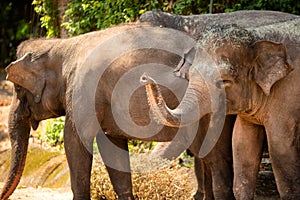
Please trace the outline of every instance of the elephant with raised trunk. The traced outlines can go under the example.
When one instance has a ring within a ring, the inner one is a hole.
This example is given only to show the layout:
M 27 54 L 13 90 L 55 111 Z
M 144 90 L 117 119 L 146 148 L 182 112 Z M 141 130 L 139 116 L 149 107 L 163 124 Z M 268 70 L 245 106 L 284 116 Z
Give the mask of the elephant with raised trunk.
M 233 137 L 234 191 L 236 199 L 253 199 L 264 138 L 266 137 L 270 156 L 278 190 L 282 199 L 300 199 L 300 134 L 299 130 L 300 122 L 300 91 L 299 87 L 300 75 L 300 18 L 290 21 L 262 27 L 245 29 L 234 25 L 220 26 L 214 26 L 207 29 L 199 39 L 197 51 L 194 62 L 189 71 L 190 81 L 185 95 L 177 108 L 171 110 L 164 102 L 163 97 L 155 80 L 147 75 L 141 76 L 141 82 L 145 84 L 151 109 L 154 115 L 160 123 L 174 127 L 186 126 L 206 115 L 217 111 L 225 106 L 227 114 L 237 114 L 237 119 L 234 126 Z M 211 110 L 214 104 L 220 105 L 217 110 Z M 215 99 L 210 98 L 212 93 L 217 95 Z
M 185 32 L 197 40 L 203 33 L 206 28 L 216 24 L 223 25 L 234 23 L 243 28 L 257 28 L 272 25 L 299 18 L 299 16 L 281 12 L 273 11 L 262 11 L 251 10 L 247 11 L 239 11 L 228 13 L 210 14 L 206 14 L 185 16 L 167 13 L 160 11 L 149 11 L 140 16 L 139 23 L 149 23 L 152 25 L 171 28 Z M 198 181 L 198 191 L 196 194 L 201 200 L 201 191 L 202 191 L 209 196 L 212 196 L 213 192 L 208 190 L 213 187 L 208 187 L 211 183 L 211 170 L 209 164 L 202 160 L 197 156 L 194 157 L 195 161 L 196 173 Z M 189 69 L 193 62 L 196 51 L 194 47 L 184 53 L 181 60 L 175 69 L 174 68 L 175 75 L 183 78 L 189 79 Z M 181 145 L 172 146 L 167 143 L 159 143 L 152 152 L 164 158 L 171 159 L 178 156 L 182 152 L 176 147 Z M 234 121 L 235 117 L 229 116 L 227 121 Z M 230 122 L 227 126 L 234 124 Z
M 155 27 L 144 25 L 130 24 L 112 27 L 106 30 L 94 32 L 67 39 L 37 39 L 25 41 L 20 44 L 17 51 L 17 60 L 13 62 L 6 68 L 7 74 L 7 79 L 14 83 L 14 95 L 9 118 L 9 132 L 12 148 L 11 164 L 7 180 L 1 194 L 1 199 L 7 199 L 13 193 L 19 182 L 25 165 L 30 129 L 37 129 L 40 121 L 50 118 L 66 115 L 64 134 L 64 146 L 70 170 L 71 186 L 75 200 L 90 199 L 90 180 L 92 161 L 93 141 L 96 136 L 100 153 L 108 171 L 114 189 L 120 199 L 133 199 L 127 139 L 140 139 L 148 141 L 171 141 L 184 133 L 193 133 L 185 143 L 186 147 L 197 155 L 210 121 L 210 115 L 205 116 L 195 124 L 196 129 L 191 130 L 187 128 L 179 129 L 166 126 L 159 126 L 151 120 L 146 94 L 138 79 L 146 69 L 155 74 L 164 86 L 162 91 L 169 106 L 175 108 L 183 96 L 188 84 L 186 80 L 175 77 L 172 72 L 181 58 L 181 54 L 192 46 L 194 40 L 185 34 L 172 29 Z M 232 185 L 231 126 L 229 130 L 225 130 L 213 151 L 205 159 L 211 164 L 216 197 L 229 199 L 233 198 Z M 155 64 L 160 64 L 159 69 Z M 170 50 L 164 50 L 167 46 Z M 170 39 L 169 35 L 175 36 Z

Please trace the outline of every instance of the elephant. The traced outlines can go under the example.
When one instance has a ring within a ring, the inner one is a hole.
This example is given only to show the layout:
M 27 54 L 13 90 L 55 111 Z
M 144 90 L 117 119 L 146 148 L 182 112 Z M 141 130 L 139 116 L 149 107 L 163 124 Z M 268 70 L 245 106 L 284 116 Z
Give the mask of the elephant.
M 72 99 L 74 87 L 78 84 L 74 79 L 81 69 L 79 66 L 84 65 L 83 61 L 87 59 L 88 54 L 95 50 L 96 46 L 113 35 L 132 29 L 133 26 L 120 26 L 108 29 L 108 30 L 88 34 L 64 40 L 60 39 L 46 40 L 40 39 L 27 41 L 21 44 L 18 49 L 17 60 L 7 67 L 8 79 L 15 83 L 14 96 L 10 112 L 9 127 L 9 131 L 12 144 L 12 163 L 7 181 L 2 191 L 1 199 L 7 199 L 10 194 L 14 191 L 21 177 L 25 162 L 30 128 L 36 129 L 40 121 L 46 119 L 66 115 L 65 133 L 64 133 L 66 153 L 70 168 L 71 178 L 71 185 L 74 195 L 74 199 L 89 199 L 90 171 L 92 156 L 90 153 L 91 140 L 96 136 L 93 133 L 90 137 L 84 138 L 86 142 L 82 142 L 82 138 L 74 124 L 76 120 L 73 119 L 74 105 L 80 106 L 80 102 L 74 103 Z M 105 107 L 109 101 L 105 102 L 100 101 L 97 105 L 102 112 L 97 112 L 97 117 L 110 142 L 111 141 L 121 148 L 126 149 L 126 140 L 131 137 L 115 129 L 117 126 L 112 119 L 112 113 L 109 112 L 110 106 Z M 133 198 L 131 188 L 130 173 L 123 173 L 108 167 L 108 170 L 115 189 L 120 199 Z M 221 180 L 225 179 L 224 184 L 220 184 L 220 188 L 230 188 L 231 181 L 228 181 L 227 176 L 232 176 L 232 171 L 228 169 L 231 162 L 230 156 L 222 156 L 227 154 L 228 149 L 228 142 L 224 142 L 226 147 L 222 147 L 222 140 L 220 140 L 222 150 L 216 163 L 212 162 L 216 168 L 219 168 L 219 174 L 224 175 Z M 142 124 L 147 122 L 144 115 L 149 109 L 146 102 L 144 93 L 144 102 L 141 100 L 143 95 L 142 91 L 136 93 L 137 102 L 141 102 L 141 104 L 133 105 L 132 113 L 137 113 L 135 121 L 139 122 L 139 118 L 142 118 Z M 164 132 L 169 132 L 171 136 L 159 136 L 146 139 L 148 140 L 167 141 L 174 137 L 175 130 L 172 128 L 164 127 Z M 112 160 L 117 160 L 108 152 L 103 147 L 106 145 L 101 140 L 97 139 L 99 146 L 104 146 L 99 150 L 108 163 Z M 201 141 L 203 138 L 198 138 L 198 134 L 203 137 L 202 133 L 208 125 L 208 121 L 202 120 L 198 123 L 204 128 L 198 131 L 196 138 Z M 112 96 L 111 92 L 100 90 L 98 94 L 100 95 L 99 99 Z M 119 159 L 121 163 L 125 158 L 123 170 L 128 172 L 128 155 Z M 180 61 L 163 53 L 162 60 Z M 200 142 L 191 145 L 192 151 L 196 153 Z M 231 195 L 231 188 L 228 193 L 227 190 L 219 191 L 227 193 L 223 196 L 220 192 L 222 198 Z M 171 101 L 176 106 L 174 95 L 170 96 Z M 137 56 L 136 54 L 129 54 L 134 61 Z M 152 59 L 158 61 L 156 56 L 152 55 Z M 90 98 L 82 97 L 82 101 Z M 168 96 L 168 91 L 166 91 L 164 96 Z M 176 86 L 181 84 L 177 83 L 178 79 L 176 79 Z M 134 26 L 135 27 L 142 27 L 146 25 Z M 217 164 L 221 160 L 225 161 Z M 173 79 L 167 75 L 169 79 Z M 109 154 L 109 159 L 106 155 Z
M 187 126 L 207 114 L 216 112 L 224 108 L 227 114 L 233 114 L 238 115 L 234 125 L 232 142 L 233 154 L 234 180 L 233 190 L 236 199 L 253 199 L 264 138 L 266 138 L 276 182 L 281 199 L 300 199 L 300 135 L 299 128 L 300 122 L 299 103 L 300 91 L 298 85 L 300 74 L 300 18 L 296 19 L 263 27 L 245 28 L 234 25 L 224 25 L 208 27 L 198 41 L 196 46 L 197 50 L 193 64 L 189 70 L 189 84 L 183 99 L 175 109 L 169 108 L 165 103 L 155 79 L 147 74 L 143 74 L 140 81 L 146 88 L 150 108 L 158 123 L 164 124 L 172 127 Z M 213 92 L 214 96 L 210 96 Z M 214 103 L 218 104 L 214 107 Z M 196 108 L 200 109 L 200 113 Z
M 127 139 L 141 139 L 147 141 L 158 141 L 162 142 L 171 141 L 179 135 L 184 135 L 176 132 L 193 133 L 190 139 L 186 141 L 186 145 L 196 156 L 210 123 L 210 116 L 206 115 L 200 120 L 194 123 L 195 129 L 159 126 L 151 120 L 146 94 L 138 79 L 144 70 L 156 73 L 167 86 L 161 90 L 169 106 L 175 108 L 183 96 L 188 84 L 186 80 L 175 77 L 172 73 L 173 69 L 181 59 L 181 54 L 193 45 L 193 40 L 188 36 L 173 29 L 155 27 L 143 24 L 125 24 L 112 27 L 105 30 L 93 32 L 66 39 L 32 39 L 22 42 L 17 48 L 17 60 L 6 67 L 7 79 L 14 83 L 13 99 L 10 110 L 8 126 L 12 149 L 11 158 L 11 164 L 7 180 L 2 190 L 0 199 L 7 199 L 13 193 L 21 178 L 25 163 L 30 132 L 31 128 L 37 129 L 40 121 L 65 115 L 64 140 L 65 151 L 70 171 L 71 187 L 74 200 L 90 199 L 90 181 L 93 153 L 93 143 L 95 136 L 100 153 L 108 172 L 114 189 L 119 199 L 134 199 L 132 188 Z M 224 130 L 215 148 L 204 158 L 211 164 L 215 198 L 233 199 L 232 183 L 231 126 Z M 169 67 L 152 68 L 158 64 Z M 153 130 L 158 132 L 153 135 L 147 134 Z M 171 51 L 164 50 L 167 46 Z M 169 35 L 175 36 L 170 39 Z
M 206 14 L 185 16 L 167 13 L 157 10 L 155 11 L 148 11 L 140 16 L 138 23 L 150 23 L 151 25 L 171 28 L 185 32 L 197 40 L 203 33 L 206 28 L 215 24 L 224 25 L 234 23 L 241 27 L 246 28 L 256 27 L 256 28 L 284 22 L 299 18 L 299 16 L 291 14 L 275 11 L 262 11 L 250 10 L 238 11 L 229 13 L 211 14 Z M 213 192 L 208 190 L 213 186 L 207 186 L 211 184 L 211 170 L 209 164 L 202 160 L 197 155 L 194 158 L 196 174 L 198 181 L 198 191 L 195 196 L 200 196 L 199 199 L 204 195 L 200 195 L 202 190 L 208 196 L 213 196 Z M 179 77 L 189 79 L 189 69 L 193 62 L 195 55 L 195 48 L 191 48 L 182 55 L 182 58 L 174 70 L 174 74 Z M 172 159 L 180 155 L 181 152 L 178 147 L 180 144 L 172 147 L 167 143 L 160 143 L 154 148 L 153 153 L 167 159 Z M 231 118 L 227 120 L 233 128 L 235 117 L 233 116 L 227 116 Z M 207 171 L 203 170 L 207 168 Z
M 141 15 L 138 22 L 141 23 L 149 23 L 152 25 L 163 27 L 173 28 L 187 33 L 197 40 L 202 34 L 206 27 L 216 24 L 222 25 L 229 24 L 233 23 L 244 28 L 257 27 L 264 26 L 287 21 L 292 20 L 300 16 L 282 12 L 274 11 L 265 11 L 249 10 L 237 11 L 228 13 L 210 14 L 206 14 L 185 16 L 173 14 L 168 13 L 157 10 L 153 11 L 148 11 Z M 188 74 L 189 68 L 193 61 L 195 54 L 195 50 L 196 49 L 192 48 L 185 52 L 182 59 L 178 65 L 174 70 L 176 76 L 188 79 Z

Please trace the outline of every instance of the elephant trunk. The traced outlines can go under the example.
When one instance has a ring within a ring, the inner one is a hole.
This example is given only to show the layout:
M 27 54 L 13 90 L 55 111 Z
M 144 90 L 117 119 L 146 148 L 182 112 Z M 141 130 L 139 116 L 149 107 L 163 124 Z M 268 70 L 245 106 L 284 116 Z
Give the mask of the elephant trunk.
M 9 196 L 13 193 L 17 186 L 21 178 L 24 169 L 27 152 L 28 147 L 28 143 L 30 132 L 30 127 L 29 116 L 24 113 L 29 112 L 20 101 L 16 99 L 16 95 L 14 95 L 14 99 L 10 110 L 9 121 L 8 123 L 9 127 L 9 132 L 11 144 L 11 160 L 9 173 L 5 184 L 2 190 L 0 198 L 1 200 L 5 200 L 9 198 Z
M 163 98 L 158 85 L 152 78 L 145 74 L 143 74 L 140 80 L 141 83 L 145 85 L 148 99 L 148 102 L 156 120 L 160 123 L 166 126 L 172 127 L 187 126 L 197 121 L 206 115 L 211 113 L 211 102 L 208 89 L 205 85 L 204 80 L 200 79 L 190 80 L 189 85 L 183 98 L 181 102 L 178 107 L 172 110 L 167 106 Z

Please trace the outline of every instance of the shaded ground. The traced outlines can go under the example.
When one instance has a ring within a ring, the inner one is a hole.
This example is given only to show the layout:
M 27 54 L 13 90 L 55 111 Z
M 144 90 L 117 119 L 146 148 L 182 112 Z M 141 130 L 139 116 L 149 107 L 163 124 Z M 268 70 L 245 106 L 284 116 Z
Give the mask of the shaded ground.
M 69 178 L 64 177 L 64 182 L 59 182 L 51 185 L 52 182 L 66 175 L 68 168 L 67 168 L 65 156 L 60 153 L 54 153 L 48 150 L 50 157 L 34 164 L 35 159 L 33 156 L 45 158 L 47 154 L 36 150 L 41 147 L 41 142 L 31 140 L 30 156 L 27 158 L 29 164 L 25 164 L 34 172 L 25 170 L 24 175 L 29 174 L 29 178 L 25 178 L 20 184 L 18 188 L 10 198 L 12 200 L 41 200 L 39 199 L 48 200 L 56 199 L 59 200 L 72 200 L 72 195 L 70 188 Z M 143 195 L 147 197 L 150 195 L 156 194 L 148 199 L 188 199 L 169 196 L 169 198 L 161 198 L 157 194 L 166 193 L 172 190 L 178 192 L 191 193 L 195 191 L 196 183 L 193 168 L 175 167 L 173 166 L 165 170 L 145 176 L 144 174 L 134 175 L 135 188 L 137 188 L 136 196 L 146 199 Z M 2 75 L 0 75 L 0 148 L 0 190 L 3 186 L 3 182 L 8 169 L 7 161 L 9 157 L 8 151 L 10 147 L 9 141 L 7 137 L 7 121 L 10 99 L 11 101 L 11 83 L 1 80 Z M 257 183 L 256 200 L 275 200 L 279 199 L 272 171 L 264 171 L 260 172 L 259 179 Z M 106 192 L 110 192 L 106 199 L 112 199 L 110 185 L 107 174 L 103 166 L 99 165 L 95 169 L 92 178 L 93 182 L 93 193 Z M 51 187 L 55 186 L 61 189 L 51 188 L 44 188 L 47 184 Z M 264 165 L 269 165 L 267 158 Z M 100 198 L 99 195 L 94 195 L 94 198 Z M 183 188 L 189 186 L 194 188 Z M 166 196 L 173 194 L 164 194 Z M 43 187 L 38 186 L 43 184 Z

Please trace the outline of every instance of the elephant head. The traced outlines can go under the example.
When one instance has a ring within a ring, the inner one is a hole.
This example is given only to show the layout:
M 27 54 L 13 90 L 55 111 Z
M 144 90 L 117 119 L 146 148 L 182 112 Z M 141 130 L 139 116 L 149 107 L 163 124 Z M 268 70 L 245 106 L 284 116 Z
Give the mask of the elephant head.
M 268 97 L 272 92 L 272 87 L 279 81 L 288 75 L 293 70 L 288 61 L 287 51 L 284 44 L 264 40 L 253 31 L 240 28 L 236 26 L 226 26 L 214 26 L 205 32 L 198 42 L 199 49 L 194 62 L 189 71 L 190 81 L 184 97 L 178 107 L 172 110 L 167 107 L 156 83 L 151 77 L 144 75 L 141 77 L 141 81 L 146 87 L 149 104 L 154 115 L 159 122 L 168 126 L 185 126 L 201 118 L 207 114 L 215 111 L 210 108 L 214 101 L 210 96 L 211 90 L 221 94 L 221 90 L 225 90 L 226 98 L 226 114 L 252 113 L 258 111 L 264 99 Z M 210 73 L 213 69 L 212 65 L 215 65 L 219 73 Z M 201 112 L 194 112 L 198 106 Z M 204 81 L 204 76 L 208 77 Z
M 12 104 L 10 110 L 8 126 L 12 149 L 11 158 L 11 163 L 8 178 L 1 194 L 0 199 L 6 199 L 13 193 L 19 182 L 24 168 L 26 157 L 30 132 L 30 128 L 37 129 L 39 122 L 42 120 L 63 115 L 64 111 L 60 91 L 58 87 L 60 81 L 57 69 L 59 68 L 54 60 L 50 62 L 49 51 L 46 51 L 42 53 L 32 52 L 27 52 L 26 48 L 21 48 L 25 45 L 20 45 L 18 55 L 19 58 L 13 62 L 5 69 L 7 73 L 7 80 L 8 80 L 14 83 L 14 92 Z M 34 41 L 29 41 L 25 46 L 35 47 Z M 30 43 L 34 43 L 31 46 Z

